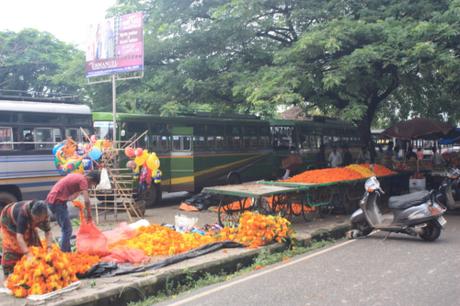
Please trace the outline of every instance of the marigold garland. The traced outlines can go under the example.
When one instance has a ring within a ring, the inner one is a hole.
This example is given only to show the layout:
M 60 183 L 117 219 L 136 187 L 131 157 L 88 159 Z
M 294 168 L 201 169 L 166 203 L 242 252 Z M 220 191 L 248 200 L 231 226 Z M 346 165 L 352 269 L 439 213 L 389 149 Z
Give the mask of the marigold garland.
M 7 286 L 12 292 L 15 297 L 25 297 L 29 295 L 39 295 L 51 292 L 65 287 L 78 280 L 74 269 L 65 253 L 61 252 L 58 246 L 54 245 L 50 251 L 44 248 L 38 247 L 31 247 L 30 250 L 32 257 L 30 260 L 26 255 L 15 265 L 14 272 L 7 278 Z
M 92 267 L 100 261 L 100 257 L 79 252 L 75 252 L 77 253 L 65 253 L 67 256 L 70 262 L 70 264 L 77 275 L 80 275 L 85 273 Z
M 372 169 L 370 164 L 353 164 L 343 168 L 331 168 L 312 170 L 306 171 L 284 181 L 284 182 L 299 183 L 309 183 L 314 184 L 329 183 L 343 181 L 356 180 L 366 178 L 374 175 L 377 176 L 385 176 L 394 174 L 395 173 L 382 165 L 374 164 Z
M 293 231 L 289 229 L 290 222 L 286 219 L 279 216 L 264 215 L 262 214 L 251 212 L 244 212 L 240 218 L 238 228 L 233 228 L 225 227 L 219 234 L 220 240 L 233 240 L 252 248 L 263 246 L 274 241 L 279 242 L 293 234 Z
M 274 241 L 279 242 L 293 233 L 289 229 L 289 221 L 281 217 L 267 216 L 251 212 L 246 212 L 241 216 L 238 228 L 224 228 L 219 233 L 209 232 L 204 235 L 196 233 L 179 233 L 170 228 L 159 225 L 152 225 L 140 228 L 136 236 L 132 238 L 117 243 L 111 246 L 112 249 L 122 246 L 142 250 L 149 256 L 163 256 L 179 254 L 201 246 L 210 243 L 227 240 L 233 240 L 250 247 L 256 247 L 270 243 Z

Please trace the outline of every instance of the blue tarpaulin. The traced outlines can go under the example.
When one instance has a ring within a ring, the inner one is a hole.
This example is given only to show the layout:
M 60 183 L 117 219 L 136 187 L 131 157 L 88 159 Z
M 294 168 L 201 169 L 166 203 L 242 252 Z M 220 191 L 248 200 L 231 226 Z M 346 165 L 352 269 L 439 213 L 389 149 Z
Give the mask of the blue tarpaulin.
M 447 135 L 439 140 L 438 143 L 442 145 L 447 145 L 456 143 L 460 142 L 460 128 L 457 128 L 451 132 Z

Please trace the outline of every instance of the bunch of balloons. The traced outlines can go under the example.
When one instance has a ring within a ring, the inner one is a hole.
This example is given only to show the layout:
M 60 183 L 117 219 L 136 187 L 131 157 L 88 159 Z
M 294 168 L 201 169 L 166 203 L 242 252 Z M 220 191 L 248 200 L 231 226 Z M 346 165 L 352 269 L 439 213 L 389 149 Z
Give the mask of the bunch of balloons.
M 136 166 L 134 170 L 135 173 L 140 173 L 140 180 L 141 182 L 145 180 L 149 186 L 153 178 L 155 183 L 161 183 L 161 171 L 159 170 L 160 164 L 159 158 L 157 156 L 154 152 L 149 153 L 147 149 L 138 148 L 126 147 L 124 151 L 126 156 L 132 160 L 133 160 Z
M 93 161 L 97 161 L 103 156 L 103 151 L 112 146 L 111 142 L 108 140 L 98 140 L 96 136 L 92 135 L 90 138 L 90 143 L 84 144 L 77 144 L 70 136 L 64 141 L 54 146 L 52 153 L 54 157 L 54 162 L 55 166 L 61 175 L 65 175 L 71 173 L 84 173 L 84 170 L 91 170 L 93 166 Z
M 52 152 L 54 156 L 54 163 L 57 169 L 61 175 L 65 175 L 71 173 L 84 173 L 83 161 L 82 163 L 83 158 L 77 154 L 77 145 L 70 137 L 68 139 L 54 146 Z

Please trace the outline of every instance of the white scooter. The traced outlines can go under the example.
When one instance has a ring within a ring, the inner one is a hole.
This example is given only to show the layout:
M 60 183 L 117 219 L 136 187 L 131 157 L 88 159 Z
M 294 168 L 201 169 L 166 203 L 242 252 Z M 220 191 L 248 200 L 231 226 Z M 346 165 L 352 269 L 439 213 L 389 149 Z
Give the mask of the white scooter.
M 408 234 L 412 236 L 418 236 L 424 240 L 429 241 L 433 241 L 439 238 L 442 229 L 447 222 L 443 216 L 446 209 L 435 200 L 435 191 L 422 191 L 400 196 L 389 197 L 389 206 L 393 214 L 392 220 L 384 220 L 383 216 L 377 204 L 377 197 L 384 193 L 376 177 L 370 177 L 365 184 L 365 193 L 359 204 L 360 208 L 353 213 L 351 217 L 351 225 L 352 229 L 349 233 L 349 238 L 355 238 L 368 235 L 374 230 L 379 230 L 388 232 L 388 236 L 392 232 Z

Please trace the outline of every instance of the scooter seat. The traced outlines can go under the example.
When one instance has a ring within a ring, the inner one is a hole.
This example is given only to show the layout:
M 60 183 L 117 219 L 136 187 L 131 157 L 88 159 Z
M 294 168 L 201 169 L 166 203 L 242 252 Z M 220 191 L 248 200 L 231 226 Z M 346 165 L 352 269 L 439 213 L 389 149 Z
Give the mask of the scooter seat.
M 408 194 L 399 196 L 394 196 L 389 198 L 389 202 L 388 204 L 389 208 L 394 209 L 404 209 L 421 204 L 429 200 L 430 195 L 430 191 L 420 191 Z

